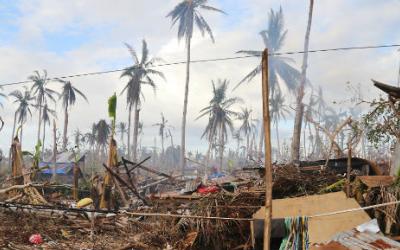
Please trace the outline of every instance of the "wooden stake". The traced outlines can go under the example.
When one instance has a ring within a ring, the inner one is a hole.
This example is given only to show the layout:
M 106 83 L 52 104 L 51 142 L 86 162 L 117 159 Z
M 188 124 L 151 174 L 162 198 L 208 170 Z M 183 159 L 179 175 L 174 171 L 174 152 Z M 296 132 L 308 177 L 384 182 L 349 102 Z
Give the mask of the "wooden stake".
M 265 146 L 265 161 L 264 159 L 265 175 L 266 194 L 265 203 L 265 209 L 264 232 L 264 250 L 270 250 L 271 221 L 272 215 L 272 170 L 271 147 L 270 120 L 269 107 L 269 95 L 268 72 L 268 49 L 264 49 L 262 57 L 262 88 L 263 110 L 263 122 L 264 126 Z

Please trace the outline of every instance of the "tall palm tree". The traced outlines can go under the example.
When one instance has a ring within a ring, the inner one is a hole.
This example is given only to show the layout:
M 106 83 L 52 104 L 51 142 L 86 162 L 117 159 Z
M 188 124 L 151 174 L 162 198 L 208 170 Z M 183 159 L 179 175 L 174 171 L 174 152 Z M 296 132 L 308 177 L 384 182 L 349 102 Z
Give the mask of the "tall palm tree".
M 283 119 L 285 120 L 286 118 L 290 113 L 289 107 L 286 105 L 284 97 L 280 91 L 277 91 L 273 97 L 270 102 L 271 110 L 270 115 L 275 126 L 276 135 L 277 139 L 278 157 L 280 156 L 281 149 L 280 145 L 279 130 L 279 122 Z
M 210 145 L 214 142 L 218 142 L 219 154 L 219 160 L 220 166 L 222 169 L 222 165 L 224 148 L 228 138 L 228 128 L 233 135 L 234 130 L 233 125 L 233 118 L 237 117 L 238 113 L 231 109 L 233 105 L 241 101 L 241 99 L 237 97 L 227 97 L 227 92 L 229 81 L 225 79 L 224 80 L 218 79 L 217 86 L 213 80 L 212 83 L 212 88 L 213 94 L 212 98 L 209 103 L 209 105 L 201 110 L 198 119 L 207 115 L 209 120 L 201 138 L 206 137 Z
M 133 136 L 133 160 L 136 161 L 137 155 L 138 130 L 139 120 L 140 107 L 142 100 L 144 97 L 142 91 L 142 85 L 150 85 L 155 92 L 156 88 L 156 84 L 153 80 L 152 76 L 159 76 L 165 80 L 165 76 L 162 72 L 152 69 L 153 64 L 158 61 L 163 60 L 157 57 L 149 58 L 149 52 L 146 41 L 144 39 L 142 42 L 142 53 L 140 61 L 135 50 L 129 44 L 125 44 L 129 51 L 134 62 L 134 65 L 125 69 L 121 75 L 121 77 L 128 77 L 128 82 L 120 94 L 126 92 L 127 102 L 128 107 L 129 111 L 128 124 L 128 156 L 130 153 L 130 143 L 129 138 L 131 123 L 131 116 L 132 109 L 133 107 L 135 110 L 134 131 Z
M 259 33 L 263 41 L 265 48 L 268 48 L 268 52 L 272 54 L 268 59 L 268 63 L 270 95 L 274 97 L 274 92 L 282 89 L 281 84 L 283 84 L 289 91 L 294 92 L 296 88 L 296 86 L 300 79 L 300 72 L 292 66 L 293 60 L 290 58 L 274 55 L 273 54 L 278 52 L 283 48 L 286 37 L 288 31 L 284 29 L 284 17 L 282 9 L 281 7 L 276 13 L 272 8 L 269 14 L 268 30 L 263 30 Z M 235 87 L 236 88 L 244 82 L 249 82 L 262 71 L 262 67 L 261 63 L 243 78 Z M 262 50 L 242 50 L 237 52 L 243 54 L 260 57 L 262 56 Z
M 31 102 L 35 99 L 31 94 L 31 93 L 25 85 L 23 91 L 17 90 L 13 91 L 8 95 L 16 99 L 12 102 L 15 103 L 19 106 L 18 107 L 16 111 L 15 110 L 12 137 L 14 137 L 15 130 L 17 122 L 20 126 L 20 143 L 22 144 L 23 125 L 26 121 L 28 116 L 32 116 L 31 107 L 33 107 L 33 103 Z
M 176 5 L 172 11 L 168 13 L 167 17 L 171 18 L 172 25 L 174 25 L 178 22 L 179 23 L 178 30 L 178 40 L 184 38 L 186 43 L 187 55 L 186 71 L 185 92 L 183 108 L 183 112 L 181 132 L 181 147 L 180 162 L 182 171 L 184 170 L 185 164 L 185 152 L 186 124 L 187 108 L 188 102 L 190 66 L 191 41 L 193 34 L 195 24 L 200 31 L 203 37 L 207 33 L 210 37 L 213 43 L 215 40 L 211 28 L 202 15 L 201 10 L 216 11 L 216 12 L 225 13 L 221 10 L 208 5 L 207 4 L 208 0 L 184 0 L 177 5 Z
M 247 156 L 249 156 L 251 151 L 250 148 L 250 136 L 252 132 L 256 130 L 256 126 L 255 122 L 259 121 L 258 120 L 252 118 L 252 110 L 247 108 L 241 108 L 241 110 L 238 114 L 238 120 L 242 122 L 239 128 L 239 132 L 246 136 L 246 144 Z
M 314 0 L 309 0 L 309 9 L 307 25 L 305 36 L 304 45 L 304 49 L 305 53 L 303 54 L 303 58 L 300 83 L 297 90 L 296 107 L 293 132 L 291 150 L 291 156 L 292 162 L 299 161 L 300 157 L 300 141 L 302 125 L 304 113 L 304 105 L 303 103 L 304 91 L 307 80 L 306 74 L 307 70 L 308 62 L 308 58 L 309 40 L 311 28 Z
M 164 139 L 166 136 L 166 131 L 167 127 L 171 127 L 167 125 L 168 121 L 169 120 L 166 120 L 162 112 L 161 115 L 161 122 L 152 125 L 154 126 L 158 126 L 159 128 L 159 135 L 161 139 L 161 147 L 162 151 L 161 152 L 161 156 L 165 155 L 164 154 Z
M 46 101 L 45 103 L 42 110 L 42 115 L 41 119 L 43 123 L 43 127 L 42 144 L 42 153 L 44 152 L 45 142 L 46 128 L 46 124 L 50 125 L 50 116 L 56 117 L 56 113 L 55 110 L 50 109 Z
M 70 81 L 66 81 L 61 79 L 56 80 L 63 84 L 62 91 L 58 99 L 62 99 L 62 104 L 64 108 L 64 119 L 63 140 L 63 144 L 62 148 L 64 152 L 65 151 L 67 146 L 67 133 L 69 114 L 69 108 L 75 104 L 77 95 L 81 96 L 87 103 L 89 101 L 88 100 L 84 94 L 79 90 L 75 87 L 74 87 Z
M 40 134 L 42 123 L 42 115 L 44 106 L 44 102 L 45 104 L 48 98 L 54 102 L 55 102 L 55 98 L 54 97 L 57 93 L 57 92 L 49 88 L 46 87 L 49 82 L 47 75 L 47 71 L 43 69 L 43 75 L 42 75 L 36 70 L 32 75 L 27 78 L 32 81 L 33 81 L 33 84 L 31 88 L 32 95 L 36 97 L 36 105 L 39 111 L 38 124 L 37 141 L 41 140 L 40 139 Z

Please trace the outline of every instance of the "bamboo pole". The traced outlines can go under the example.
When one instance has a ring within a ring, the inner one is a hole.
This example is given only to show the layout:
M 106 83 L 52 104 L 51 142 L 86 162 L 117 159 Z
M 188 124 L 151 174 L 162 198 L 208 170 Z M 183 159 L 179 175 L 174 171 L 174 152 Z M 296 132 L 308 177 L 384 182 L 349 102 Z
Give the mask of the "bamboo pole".
M 270 120 L 269 107 L 269 95 L 268 72 L 268 49 L 264 49 L 262 57 L 262 88 L 263 110 L 263 122 L 264 126 L 265 146 L 265 158 L 264 162 L 265 172 L 265 184 L 266 188 L 265 209 L 264 232 L 264 250 L 270 250 L 271 221 L 272 213 L 272 170 L 271 147 Z

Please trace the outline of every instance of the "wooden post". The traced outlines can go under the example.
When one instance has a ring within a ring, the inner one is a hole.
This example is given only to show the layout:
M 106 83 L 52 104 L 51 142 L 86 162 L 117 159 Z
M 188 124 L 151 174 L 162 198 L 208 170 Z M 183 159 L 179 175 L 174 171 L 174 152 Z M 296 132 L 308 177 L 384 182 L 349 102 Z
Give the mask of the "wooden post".
M 271 147 L 270 120 L 269 107 L 269 95 L 268 72 L 268 49 L 264 49 L 262 57 L 262 88 L 263 110 L 263 122 L 264 126 L 265 146 L 265 158 L 264 162 L 265 172 L 266 198 L 265 196 L 265 209 L 264 232 L 264 250 L 270 250 L 271 221 L 272 215 L 272 170 Z
M 349 199 L 350 197 L 350 179 L 351 167 L 352 149 L 351 142 L 349 139 L 348 146 L 348 152 L 347 169 L 347 176 L 346 194 Z

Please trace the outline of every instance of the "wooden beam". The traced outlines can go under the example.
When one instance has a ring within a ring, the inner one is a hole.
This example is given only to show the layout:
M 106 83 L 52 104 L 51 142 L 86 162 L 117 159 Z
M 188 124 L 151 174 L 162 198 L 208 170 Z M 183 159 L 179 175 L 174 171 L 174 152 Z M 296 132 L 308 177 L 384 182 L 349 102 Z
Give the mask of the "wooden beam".
M 271 221 L 272 213 L 272 170 L 271 147 L 270 120 L 269 107 L 269 94 L 268 71 L 268 49 L 264 49 L 262 57 L 262 88 L 263 110 L 263 122 L 264 126 L 265 146 L 265 158 L 264 162 L 265 172 L 265 184 L 266 188 L 265 192 L 266 196 L 265 201 L 265 209 L 264 232 L 264 250 L 270 250 Z

